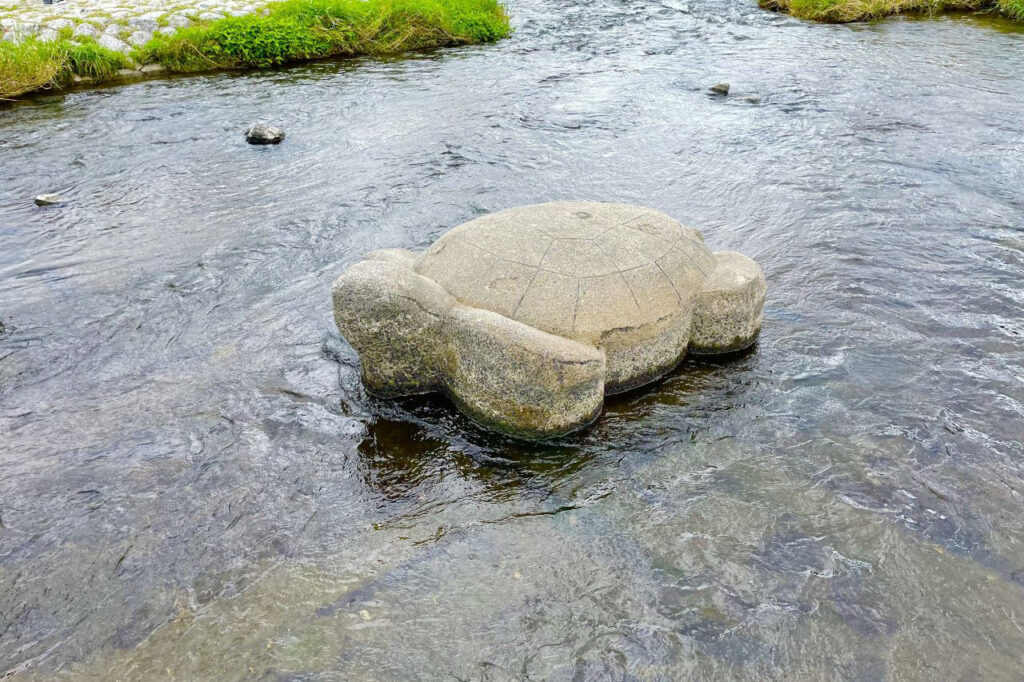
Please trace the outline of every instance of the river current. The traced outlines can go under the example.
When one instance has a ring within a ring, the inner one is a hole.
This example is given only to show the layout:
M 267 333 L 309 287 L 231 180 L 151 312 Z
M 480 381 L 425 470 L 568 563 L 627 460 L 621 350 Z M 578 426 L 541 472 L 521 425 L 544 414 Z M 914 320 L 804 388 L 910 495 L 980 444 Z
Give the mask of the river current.
M 748 0 L 511 1 L 515 35 L 503 42 L 382 60 L 324 62 L 275 71 L 173 78 L 36 98 L 0 109 L 0 671 L 17 679 L 176 680 L 1020 680 L 1024 658 L 1024 33 L 1005 22 L 962 16 L 841 26 L 811 24 L 759 10 Z M 703 231 L 711 248 L 740 250 L 763 265 L 769 288 L 762 338 L 753 351 L 718 362 L 688 361 L 656 386 L 612 400 L 595 426 L 551 444 L 524 444 L 486 434 L 439 397 L 383 402 L 362 391 L 356 356 L 331 321 L 330 282 L 368 250 L 387 247 L 423 249 L 447 229 L 486 212 L 559 198 L 647 204 Z M 256 118 L 280 124 L 289 136 L 278 148 L 250 148 L 241 133 Z M 38 209 L 31 198 L 46 191 L 65 194 L 65 205 Z M 719 80 L 733 85 L 728 99 L 707 94 Z

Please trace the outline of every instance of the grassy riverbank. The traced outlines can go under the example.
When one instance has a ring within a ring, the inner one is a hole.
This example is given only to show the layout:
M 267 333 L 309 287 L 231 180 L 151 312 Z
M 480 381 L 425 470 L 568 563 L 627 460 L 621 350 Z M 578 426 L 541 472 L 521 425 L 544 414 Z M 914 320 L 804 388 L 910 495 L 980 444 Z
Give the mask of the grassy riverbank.
M 994 12 L 1018 21 L 1024 21 L 1024 0 L 759 0 L 759 5 L 763 8 L 787 13 L 800 18 L 833 23 L 844 23 L 858 21 L 867 21 L 898 14 L 929 14 L 951 11 Z
M 124 69 L 156 64 L 172 72 L 260 68 L 331 57 L 396 54 L 410 50 L 488 42 L 506 37 L 511 29 L 503 7 L 495 0 L 285 0 L 269 5 L 265 13 L 228 18 L 181 29 L 171 35 L 158 35 L 128 55 L 104 48 L 88 38 L 74 39 L 67 30 L 55 41 L 43 42 L 32 37 L 20 43 L 0 42 L 0 98 L 11 98 L 37 90 L 64 87 L 77 77 L 103 81 L 120 76 Z

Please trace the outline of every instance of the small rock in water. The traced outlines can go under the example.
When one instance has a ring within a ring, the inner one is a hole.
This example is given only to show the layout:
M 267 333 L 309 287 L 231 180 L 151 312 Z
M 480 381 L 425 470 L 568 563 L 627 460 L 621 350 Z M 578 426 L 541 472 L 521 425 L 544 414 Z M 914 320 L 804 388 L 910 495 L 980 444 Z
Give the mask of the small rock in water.
M 712 93 L 720 95 L 728 95 L 730 88 L 729 83 L 722 82 L 714 85 L 709 89 Z
M 757 95 L 747 95 L 743 97 L 742 96 L 742 100 L 746 102 L 756 104 L 761 102 L 761 97 Z
M 261 123 L 254 123 L 246 130 L 245 135 L 246 140 L 251 144 L 257 145 L 276 144 L 280 143 L 285 137 L 284 131 L 279 128 Z
M 35 204 L 39 206 L 45 206 L 59 204 L 65 200 L 61 195 L 54 193 L 48 193 L 36 196 L 34 200 Z

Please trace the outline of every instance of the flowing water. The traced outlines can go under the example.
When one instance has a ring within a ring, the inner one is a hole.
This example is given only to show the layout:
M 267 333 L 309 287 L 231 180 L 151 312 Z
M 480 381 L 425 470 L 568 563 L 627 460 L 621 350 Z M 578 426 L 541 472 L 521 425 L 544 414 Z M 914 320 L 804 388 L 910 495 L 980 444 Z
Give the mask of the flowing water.
M 1020 680 L 1024 657 L 1024 34 L 1003 23 L 964 16 L 847 26 L 814 25 L 758 10 L 747 0 L 512 1 L 515 35 L 508 41 L 387 61 L 328 62 L 257 74 L 212 74 L 49 96 L 0 110 L 0 678 L 112 680 L 672 680 L 681 679 Z M 370 249 L 423 248 L 460 221 L 510 206 L 571 197 L 648 204 L 703 230 L 712 248 L 740 250 L 761 262 L 770 286 L 761 341 L 752 352 L 715 363 L 689 361 L 652 389 L 616 398 L 593 428 L 552 444 L 528 445 L 487 435 L 438 397 L 386 402 L 364 394 L 355 355 L 332 326 L 331 280 Z M 289 138 L 275 149 L 246 146 L 240 131 L 260 117 L 283 125 Z M 64 206 L 36 208 L 31 197 L 54 190 L 69 197 Z M 708 96 L 708 85 L 731 81 L 733 97 Z

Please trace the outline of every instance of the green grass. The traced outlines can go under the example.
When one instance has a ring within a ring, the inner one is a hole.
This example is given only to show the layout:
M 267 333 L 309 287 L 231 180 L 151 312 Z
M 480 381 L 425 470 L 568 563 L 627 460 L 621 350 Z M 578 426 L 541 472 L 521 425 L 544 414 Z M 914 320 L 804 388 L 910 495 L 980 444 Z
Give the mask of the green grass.
M 799 18 L 834 23 L 875 20 L 887 16 L 910 13 L 929 14 L 952 11 L 995 12 L 1019 21 L 1024 21 L 1024 0 L 758 0 L 762 8 L 788 13 Z
M 997 5 L 1000 12 L 1010 18 L 1019 21 L 1024 21 L 1024 0 L 998 0 Z
M 219 69 L 267 68 L 305 60 L 362 55 L 391 55 L 411 50 L 496 41 L 509 35 L 511 29 L 507 15 L 497 0 L 285 0 L 268 5 L 268 14 L 225 18 L 203 25 L 180 29 L 171 36 L 157 34 L 149 43 L 135 50 L 131 58 L 138 64 L 158 63 L 170 71 L 189 72 Z M 105 81 L 130 64 L 129 59 L 89 41 L 75 42 L 63 36 L 53 44 L 30 40 L 20 44 L 0 43 L 0 98 L 12 98 L 31 91 L 64 86 L 76 75 Z
M 225 18 L 206 25 L 181 29 L 171 36 L 158 35 L 142 49 L 144 62 L 158 62 L 172 71 L 192 71 L 222 68 L 260 68 L 313 59 L 342 56 L 396 54 L 408 50 L 493 41 L 509 35 L 508 20 L 497 0 L 286 0 L 271 5 L 269 16 L 253 15 Z

